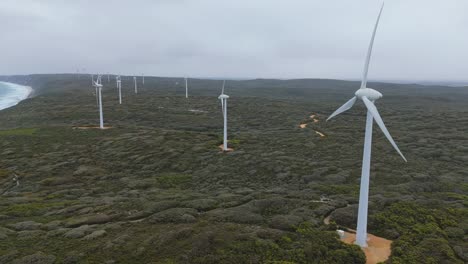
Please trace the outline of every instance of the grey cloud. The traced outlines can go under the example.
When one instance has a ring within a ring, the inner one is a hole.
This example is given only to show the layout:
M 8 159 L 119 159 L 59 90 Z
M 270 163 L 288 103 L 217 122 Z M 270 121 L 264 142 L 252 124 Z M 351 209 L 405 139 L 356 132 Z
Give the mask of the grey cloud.
M 360 78 L 363 61 L 374 22 L 380 5 L 380 1 L 370 0 L 358 0 L 354 1 L 334 0 L 321 1 L 317 0 L 239 0 L 235 1 L 219 0 L 136 0 L 132 1 L 88 0 L 63 1 L 57 0 L 1 0 L 0 5 L 0 19 L 3 39 L 0 45 L 3 61 L 0 65 L 0 74 L 73 72 L 78 68 L 94 72 L 144 73 L 148 75 L 190 76 L 199 77 L 331 78 L 354 79 Z M 468 53 L 468 33 L 467 20 L 468 0 L 393 0 L 387 2 L 377 36 L 370 74 L 370 79 L 421 80 L 466 80 Z

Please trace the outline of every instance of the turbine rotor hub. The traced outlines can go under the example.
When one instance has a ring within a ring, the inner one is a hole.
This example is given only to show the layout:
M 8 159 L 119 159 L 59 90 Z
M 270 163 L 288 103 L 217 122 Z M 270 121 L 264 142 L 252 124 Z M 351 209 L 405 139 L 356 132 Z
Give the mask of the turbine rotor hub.
M 371 101 L 375 101 L 378 99 L 382 98 L 383 96 L 381 93 L 373 89 L 369 88 L 362 88 L 364 89 L 359 89 L 355 94 L 356 97 L 362 100 L 362 97 L 366 97 Z

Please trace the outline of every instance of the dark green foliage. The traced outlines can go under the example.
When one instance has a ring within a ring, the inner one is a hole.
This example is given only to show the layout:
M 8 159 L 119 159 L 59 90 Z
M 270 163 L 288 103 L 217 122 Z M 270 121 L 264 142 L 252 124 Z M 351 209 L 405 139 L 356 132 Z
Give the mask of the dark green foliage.
M 172 173 L 173 174 L 169 173 L 170 174 L 157 175 L 156 180 L 161 188 L 178 188 L 185 189 L 190 187 L 191 186 L 192 176 L 190 175 L 178 174 Z
M 373 231 L 386 237 L 396 239 L 392 245 L 392 252 L 391 263 L 463 263 L 456 256 L 453 250 L 449 245 L 448 236 L 444 229 L 458 226 L 456 215 L 444 209 L 429 209 L 413 203 L 403 202 L 393 204 L 386 208 L 380 213 L 374 214 L 371 219 Z
M 359 103 L 350 111 L 328 122 L 325 118 L 350 97 L 359 83 L 333 80 L 262 80 L 228 81 L 229 106 L 228 135 L 233 152 L 221 153 L 222 116 L 218 99 L 221 81 L 191 79 L 190 96 L 187 101 L 180 79 L 147 77 L 137 96 L 132 91 L 132 79 L 123 78 L 124 104 L 118 105 L 115 84 L 104 79 L 104 118 L 109 130 L 83 129 L 78 127 L 98 125 L 98 115 L 89 76 L 64 75 L 0 76 L 4 80 L 32 84 L 36 96 L 0 113 L 0 263 L 11 263 L 17 259 L 54 258 L 60 263 L 169 263 L 363 263 L 363 253 L 356 247 L 338 242 L 335 227 L 354 229 L 358 198 L 365 116 L 363 106 Z M 386 96 L 378 103 L 379 110 L 395 140 L 410 162 L 404 164 L 377 127 L 374 132 L 371 178 L 369 232 L 394 240 L 391 263 L 467 263 L 468 187 L 466 180 L 468 153 L 468 90 L 457 88 L 370 83 Z M 37 222 L 35 230 L 10 230 L 15 224 Z M 331 215 L 331 225 L 323 226 L 323 218 Z M 299 129 L 300 122 L 308 124 L 306 128 Z M 19 176 L 19 187 L 13 178 Z M 322 195 L 331 200 L 320 201 Z M 325 133 L 321 138 L 315 131 Z
M 335 232 L 325 232 L 311 227 L 309 223 L 304 223 L 295 232 L 273 239 L 261 239 L 254 237 L 246 237 L 233 243 L 227 243 L 224 241 L 217 241 L 215 236 L 201 238 L 197 243 L 195 249 L 200 253 L 191 255 L 193 263 L 324 263 L 357 263 L 365 263 L 365 256 L 358 246 L 349 246 L 344 244 L 339 241 Z

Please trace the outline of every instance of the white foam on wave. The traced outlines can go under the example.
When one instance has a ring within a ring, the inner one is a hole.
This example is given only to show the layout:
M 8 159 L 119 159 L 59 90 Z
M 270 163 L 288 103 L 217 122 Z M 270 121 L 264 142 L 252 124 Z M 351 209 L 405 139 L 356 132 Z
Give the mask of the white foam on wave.
M 32 92 L 33 91 L 31 87 L 27 86 L 20 85 L 12 83 L 4 82 L 0 82 L 0 84 L 7 87 L 8 91 L 0 96 L 0 110 L 2 110 L 16 105 L 21 101 L 27 99 Z

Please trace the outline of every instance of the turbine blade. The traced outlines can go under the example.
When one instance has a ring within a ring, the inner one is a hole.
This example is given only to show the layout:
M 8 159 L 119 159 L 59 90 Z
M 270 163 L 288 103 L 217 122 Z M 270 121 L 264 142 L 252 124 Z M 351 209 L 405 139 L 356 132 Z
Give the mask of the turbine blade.
M 356 101 L 357 98 L 355 97 L 353 97 L 333 113 L 328 117 L 326 121 L 327 121 L 336 116 L 348 110 L 353 106 Z
M 362 99 L 370 113 L 371 113 L 374 119 L 384 134 L 390 142 L 397 152 L 398 152 L 405 162 L 407 162 L 407 160 L 403 154 L 401 152 L 388 131 L 376 107 L 368 98 L 364 96 Z
M 224 94 L 225 82 L 225 80 L 223 80 L 222 90 L 222 94 Z
M 369 66 L 372 52 L 374 41 L 376 33 L 380 19 L 384 6 L 384 3 L 382 3 L 382 6 L 376 22 L 371 40 L 369 46 L 366 58 L 363 74 L 361 85 L 360 89 L 366 88 L 367 84 L 367 79 Z

